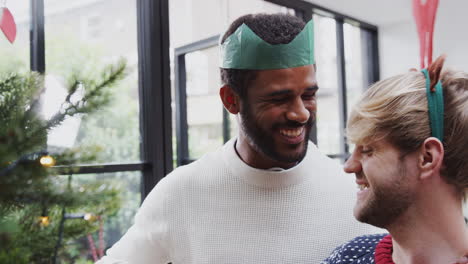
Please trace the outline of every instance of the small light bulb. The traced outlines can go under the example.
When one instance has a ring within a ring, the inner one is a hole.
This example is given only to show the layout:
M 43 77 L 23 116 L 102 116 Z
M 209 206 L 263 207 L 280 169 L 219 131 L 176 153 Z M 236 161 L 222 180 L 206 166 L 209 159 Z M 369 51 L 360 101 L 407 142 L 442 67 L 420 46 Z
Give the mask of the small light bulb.
M 48 216 L 41 216 L 40 218 L 39 216 L 40 225 L 44 227 L 48 226 L 50 223 L 50 221 Z
M 40 161 L 41 165 L 48 168 L 49 167 L 51 167 L 55 165 L 55 160 L 52 156 L 48 155 L 44 156 L 43 155 L 40 159 Z
M 87 221 L 91 221 L 95 220 L 96 217 L 92 214 L 90 213 L 85 213 L 83 218 L 85 218 L 83 219 Z

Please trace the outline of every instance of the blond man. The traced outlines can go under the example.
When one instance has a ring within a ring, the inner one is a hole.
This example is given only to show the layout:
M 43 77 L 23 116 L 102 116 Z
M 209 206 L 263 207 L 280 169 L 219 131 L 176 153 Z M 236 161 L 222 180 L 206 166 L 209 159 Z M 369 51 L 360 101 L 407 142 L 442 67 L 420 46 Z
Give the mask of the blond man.
M 468 184 L 468 73 L 450 70 L 440 73 L 445 59 L 441 56 L 424 72 L 412 72 L 392 77 L 374 84 L 362 97 L 352 111 L 348 124 L 348 137 L 356 145 L 354 151 L 345 164 L 345 171 L 355 174 L 359 189 L 353 215 L 357 220 L 388 230 L 390 234 L 375 235 L 358 237 L 339 247 L 322 263 L 357 263 L 361 264 L 372 263 L 380 264 L 399 263 L 449 264 L 458 260 L 462 262 L 468 250 L 468 234 L 462 210 L 462 204 Z

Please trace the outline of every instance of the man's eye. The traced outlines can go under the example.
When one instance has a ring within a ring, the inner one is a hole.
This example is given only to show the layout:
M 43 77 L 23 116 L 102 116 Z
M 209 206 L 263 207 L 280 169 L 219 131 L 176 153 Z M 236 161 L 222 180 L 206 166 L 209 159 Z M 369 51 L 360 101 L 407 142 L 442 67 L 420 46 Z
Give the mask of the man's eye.
M 307 95 L 303 95 L 302 98 L 305 100 L 311 100 L 315 99 L 315 94 L 305 94 Z
M 363 147 L 361 150 L 361 153 L 364 154 L 370 154 L 372 152 L 372 148 L 367 147 Z
M 280 103 L 285 101 L 286 99 L 287 101 L 287 98 L 281 97 L 274 97 L 276 98 L 271 98 L 270 101 L 276 103 Z

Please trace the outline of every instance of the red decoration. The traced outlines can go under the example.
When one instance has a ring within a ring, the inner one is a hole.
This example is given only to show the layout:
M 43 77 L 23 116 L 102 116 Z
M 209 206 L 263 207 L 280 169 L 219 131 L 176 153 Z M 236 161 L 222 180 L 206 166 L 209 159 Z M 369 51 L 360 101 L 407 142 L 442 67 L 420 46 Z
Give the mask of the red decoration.
M 99 230 L 99 242 L 98 249 L 96 249 L 95 244 L 95 242 L 91 234 L 89 232 L 87 235 L 88 242 L 91 254 L 95 263 L 97 261 L 104 256 L 104 251 L 105 247 L 104 236 L 103 232 L 104 232 L 103 224 L 103 220 L 101 216 L 96 217 L 100 221 Z
M 95 260 L 95 262 L 99 260 L 96 248 L 94 243 L 95 243 L 93 238 L 91 234 L 87 234 L 88 241 L 90 249 L 93 259 L 94 262 Z
M 16 25 L 13 16 L 9 10 L 8 8 L 4 7 L 0 9 L 0 27 L 3 32 L 8 40 L 12 43 L 13 43 L 16 37 Z
M 425 68 L 432 63 L 433 40 L 433 36 L 436 13 L 437 11 L 439 0 L 413 0 L 413 12 L 415 19 L 419 38 L 420 46 L 420 59 L 421 69 Z
M 375 249 L 374 255 L 374 259 L 376 264 L 395 264 L 393 261 L 392 257 L 393 249 L 393 244 L 391 235 L 387 235 L 380 240 Z
M 100 258 L 102 258 L 104 255 L 104 250 L 105 246 L 104 241 L 104 236 L 103 232 L 104 230 L 103 225 L 103 221 L 100 215 L 98 218 L 100 222 L 99 235 L 99 249 L 98 253 Z

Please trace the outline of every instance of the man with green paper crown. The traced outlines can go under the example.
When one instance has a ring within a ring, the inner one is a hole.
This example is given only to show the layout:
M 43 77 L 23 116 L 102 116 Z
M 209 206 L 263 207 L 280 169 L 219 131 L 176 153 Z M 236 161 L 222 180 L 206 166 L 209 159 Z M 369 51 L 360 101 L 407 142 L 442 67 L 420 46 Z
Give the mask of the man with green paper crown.
M 260 264 L 283 263 L 319 263 L 337 245 L 357 235 L 370 232 L 371 227 L 357 222 L 352 216 L 351 212 L 354 201 L 354 181 L 343 173 L 339 164 L 321 153 L 308 139 L 316 114 L 318 84 L 316 79 L 313 46 L 313 21 L 306 24 L 297 17 L 281 14 L 257 14 L 242 16 L 233 22 L 220 41 L 221 55 L 221 80 L 220 97 L 226 109 L 236 116 L 239 126 L 238 136 L 213 153 L 209 153 L 191 164 L 177 168 L 158 183 L 146 199 L 136 216 L 135 223 L 120 241 L 114 245 L 100 263 L 253 263 Z

